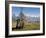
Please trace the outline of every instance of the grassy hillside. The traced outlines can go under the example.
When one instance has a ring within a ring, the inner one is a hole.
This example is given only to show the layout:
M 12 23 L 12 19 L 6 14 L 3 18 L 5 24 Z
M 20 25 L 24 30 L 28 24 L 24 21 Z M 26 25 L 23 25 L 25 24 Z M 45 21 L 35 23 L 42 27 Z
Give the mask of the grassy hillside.
M 26 21 L 23 29 L 15 29 L 16 25 L 16 22 L 14 22 L 13 21 L 12 26 L 13 31 L 20 31 L 31 30 L 39 30 L 40 28 L 40 24 L 38 23 L 26 23 Z

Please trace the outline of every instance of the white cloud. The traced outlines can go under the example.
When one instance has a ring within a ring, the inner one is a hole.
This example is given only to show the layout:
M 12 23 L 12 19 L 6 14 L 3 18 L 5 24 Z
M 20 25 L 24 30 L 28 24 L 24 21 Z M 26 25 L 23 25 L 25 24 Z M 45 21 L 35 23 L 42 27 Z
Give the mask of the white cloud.
M 15 14 L 15 16 L 18 16 L 18 14 Z

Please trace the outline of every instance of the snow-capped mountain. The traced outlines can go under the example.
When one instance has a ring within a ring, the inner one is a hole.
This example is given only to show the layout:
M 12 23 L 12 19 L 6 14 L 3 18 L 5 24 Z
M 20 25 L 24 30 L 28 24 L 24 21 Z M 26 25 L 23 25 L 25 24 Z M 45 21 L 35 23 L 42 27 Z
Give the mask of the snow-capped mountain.
M 32 17 L 28 16 L 27 18 L 26 16 L 26 20 L 29 22 L 31 22 L 40 21 L 40 17 Z

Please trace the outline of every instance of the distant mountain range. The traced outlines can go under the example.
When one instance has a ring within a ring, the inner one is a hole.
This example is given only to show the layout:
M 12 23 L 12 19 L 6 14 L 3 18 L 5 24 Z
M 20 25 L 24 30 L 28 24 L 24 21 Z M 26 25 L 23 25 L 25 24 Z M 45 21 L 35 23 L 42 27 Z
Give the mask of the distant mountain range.
M 26 16 L 26 20 L 29 22 L 31 22 L 40 21 L 40 17 L 34 17 Z M 13 16 L 14 21 L 15 20 L 19 18 L 18 16 L 16 17 L 17 16 Z
M 26 20 L 31 21 L 40 21 L 40 17 L 27 17 Z

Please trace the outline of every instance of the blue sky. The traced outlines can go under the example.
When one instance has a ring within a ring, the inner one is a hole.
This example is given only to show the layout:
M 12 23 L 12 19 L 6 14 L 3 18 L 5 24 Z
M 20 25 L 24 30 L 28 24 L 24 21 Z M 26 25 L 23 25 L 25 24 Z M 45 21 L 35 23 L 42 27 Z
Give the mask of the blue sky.
M 18 16 L 21 11 L 22 10 L 23 13 L 27 16 L 35 17 L 40 16 L 40 8 L 36 8 L 30 7 L 12 7 L 12 14 L 16 16 Z M 21 9 L 21 8 L 22 8 L 22 9 Z

